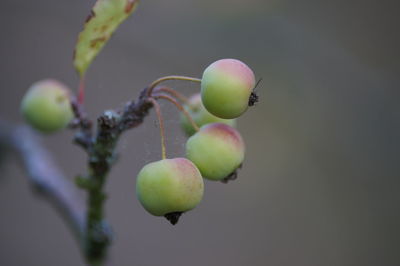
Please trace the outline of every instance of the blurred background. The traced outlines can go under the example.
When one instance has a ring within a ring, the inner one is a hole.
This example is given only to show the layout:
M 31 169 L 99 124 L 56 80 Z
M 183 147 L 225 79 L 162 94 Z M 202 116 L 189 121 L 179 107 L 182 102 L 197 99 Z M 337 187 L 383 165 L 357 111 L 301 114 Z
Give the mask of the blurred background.
M 259 87 L 260 103 L 239 119 L 238 127 L 247 144 L 247 157 L 237 180 L 228 184 L 206 182 L 205 199 L 196 209 L 184 215 L 177 226 L 172 226 L 164 219 L 151 216 L 142 209 L 135 195 L 135 177 L 144 164 L 160 159 L 159 135 L 153 111 L 142 126 L 124 135 L 119 146 L 121 158 L 109 177 L 107 188 L 109 199 L 106 206 L 107 216 L 117 235 L 111 249 L 111 265 L 135 265 L 139 266 L 172 265 L 212 266 L 231 265 L 316 266 L 327 265 L 400 266 L 400 165 L 398 151 L 400 147 L 399 6 L 397 1 L 235 0 L 189 0 L 183 1 L 143 0 L 136 12 L 120 28 L 91 67 L 87 75 L 87 109 L 93 119 L 105 109 L 117 107 L 138 95 L 139 90 L 161 75 L 176 74 L 200 77 L 205 67 L 215 60 L 230 57 L 245 61 L 263 80 Z M 20 124 L 19 103 L 26 89 L 35 81 L 50 77 L 59 79 L 73 88 L 77 88 L 78 78 L 72 66 L 72 52 L 79 32 L 94 1 L 70 0 L 41 0 L 37 1 L 1 0 L 0 5 L 0 27 L 2 35 L 0 45 L 0 117 Z M 69 230 L 50 205 L 34 195 L 19 164 L 11 156 L 0 167 L 0 266 L 84 265 L 77 245 Z M 85 171 L 85 157 L 80 148 L 71 144 L 72 132 L 65 132 L 45 137 L 44 142 L 71 181 L 74 176 Z M 163 103 L 167 118 L 167 149 L 169 157 L 184 156 L 185 137 L 179 127 L 178 115 L 173 106 Z M 189 95 L 200 89 L 195 85 L 172 81 L 170 85 Z

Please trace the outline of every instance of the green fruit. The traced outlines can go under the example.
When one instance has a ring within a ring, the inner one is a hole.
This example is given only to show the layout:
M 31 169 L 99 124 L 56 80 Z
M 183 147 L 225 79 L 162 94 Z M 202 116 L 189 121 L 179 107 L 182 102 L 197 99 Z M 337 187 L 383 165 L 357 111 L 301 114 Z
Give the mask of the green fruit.
M 215 116 L 208 112 L 202 104 L 201 97 L 200 93 L 198 93 L 189 98 L 189 102 L 184 107 L 188 112 L 193 119 L 196 124 L 200 127 L 207 124 L 211 123 L 215 123 L 217 122 L 226 124 L 235 127 L 236 123 L 236 119 L 223 119 Z M 184 114 L 181 114 L 181 125 L 184 130 L 188 136 L 193 135 L 196 131 L 190 122 Z
M 180 214 L 196 207 L 202 199 L 204 187 L 202 176 L 196 166 L 190 161 L 184 158 L 176 158 L 172 159 L 165 159 L 150 163 L 143 167 L 139 173 L 137 178 L 136 191 L 139 200 L 146 210 L 153 215 L 158 216 L 165 216 L 169 219 L 169 215 Z
M 249 103 L 249 99 L 255 85 L 255 77 L 253 72 L 247 65 L 240 61 L 235 59 L 222 59 L 213 63 L 206 68 L 203 74 L 201 82 L 201 90 L 202 100 L 205 107 L 209 112 L 218 117 L 228 119 L 236 118 L 242 114 L 247 110 Z
M 244 143 L 238 131 L 235 129 L 225 124 L 219 123 L 213 123 L 201 127 L 199 131 L 188 139 L 186 146 L 187 157 L 197 166 L 203 176 L 204 177 L 211 180 L 222 180 L 234 172 L 242 163 L 244 159 L 245 147 Z
M 21 112 L 26 121 L 34 128 L 45 133 L 51 133 L 57 131 L 66 127 L 73 117 L 70 100 L 70 91 L 65 85 L 55 80 L 47 79 L 35 83 L 30 87 L 24 96 L 21 103 Z

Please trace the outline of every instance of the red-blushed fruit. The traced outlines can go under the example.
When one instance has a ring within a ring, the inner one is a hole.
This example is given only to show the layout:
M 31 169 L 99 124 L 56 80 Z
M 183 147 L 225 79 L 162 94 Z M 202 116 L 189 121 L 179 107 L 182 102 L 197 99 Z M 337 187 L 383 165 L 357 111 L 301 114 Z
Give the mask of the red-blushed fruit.
M 137 177 L 136 190 L 137 196 L 143 207 L 151 214 L 157 216 L 165 216 L 171 223 L 175 224 L 181 213 L 189 211 L 199 204 L 203 196 L 204 186 L 202 177 L 197 167 L 192 162 L 185 158 L 176 158 L 172 159 L 165 159 L 147 164 L 142 168 Z
M 188 103 L 184 105 L 184 107 L 190 115 L 198 127 L 208 124 L 213 123 L 217 123 L 217 122 L 226 124 L 235 127 L 236 123 L 236 119 L 223 119 L 215 116 L 208 112 L 203 105 L 201 99 L 201 94 L 197 93 L 190 97 Z M 185 115 L 181 113 L 181 125 L 187 135 L 189 136 L 193 135 L 196 131 Z
M 242 163 L 244 159 L 245 149 L 245 145 L 242 138 L 237 130 L 225 124 L 219 123 L 213 123 L 201 127 L 199 131 L 188 139 L 186 146 L 187 157 L 198 167 L 203 177 L 212 180 L 222 180 L 234 172 Z
M 52 133 L 66 127 L 73 117 L 73 114 L 70 101 L 70 90 L 65 85 L 58 81 L 50 79 L 46 79 L 35 83 L 30 87 L 24 96 L 21 103 L 21 112 L 27 123 L 28 123 L 33 127 L 38 130 L 45 133 Z
M 249 103 L 249 99 L 255 85 L 255 77 L 253 72 L 247 65 L 240 61 L 235 59 L 222 59 L 213 63 L 206 68 L 203 74 L 201 82 L 201 92 L 203 104 L 208 111 L 219 118 L 229 119 L 235 118 L 241 115 L 247 110 Z

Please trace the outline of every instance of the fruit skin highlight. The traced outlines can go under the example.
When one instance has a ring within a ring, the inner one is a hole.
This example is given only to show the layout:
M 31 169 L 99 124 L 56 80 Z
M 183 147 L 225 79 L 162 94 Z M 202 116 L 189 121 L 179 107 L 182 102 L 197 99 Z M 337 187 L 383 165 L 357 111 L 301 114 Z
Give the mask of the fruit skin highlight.
M 245 149 L 245 145 L 242 138 L 237 130 L 225 124 L 219 123 L 213 123 L 201 127 L 199 131 L 188 139 L 186 146 L 186 153 L 188 158 L 197 166 L 204 178 L 212 180 L 221 180 L 225 178 L 235 171 L 242 163 L 244 159 Z
M 28 123 L 34 128 L 44 133 L 53 133 L 66 127 L 73 117 L 73 114 L 70 101 L 70 91 L 66 86 L 58 81 L 50 79 L 46 79 L 35 83 L 30 87 L 24 96 L 21 103 L 21 112 L 27 123 Z
M 188 112 L 191 116 L 196 124 L 200 127 L 207 124 L 211 123 L 215 123 L 217 122 L 226 124 L 235 127 L 236 125 L 236 119 L 224 119 L 217 117 L 213 115 L 207 111 L 202 103 L 201 98 L 201 94 L 197 93 L 190 97 L 188 103 L 183 106 Z M 189 136 L 193 135 L 196 131 L 191 124 L 185 115 L 181 113 L 181 125 L 186 134 Z
M 203 179 L 198 169 L 192 162 L 185 158 L 176 158 L 172 159 L 165 159 L 147 164 L 142 168 L 137 177 L 136 190 L 137 196 L 143 207 L 151 214 L 157 216 L 164 216 L 173 213 L 180 213 L 188 211 L 196 207 L 201 201 L 203 196 L 204 186 Z
M 202 101 L 206 109 L 212 114 L 218 117 L 226 119 L 230 119 L 238 117 L 244 113 L 247 110 L 250 96 L 255 85 L 255 77 L 253 72 L 247 65 L 240 61 L 235 59 L 221 59 L 213 63 L 206 68 L 203 74 L 201 82 L 201 89 Z

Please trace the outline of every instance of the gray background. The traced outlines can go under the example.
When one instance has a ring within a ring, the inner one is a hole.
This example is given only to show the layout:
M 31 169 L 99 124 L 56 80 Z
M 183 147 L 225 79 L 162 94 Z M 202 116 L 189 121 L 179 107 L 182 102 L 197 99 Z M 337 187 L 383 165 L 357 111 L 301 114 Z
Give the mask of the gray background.
M 112 172 L 108 182 L 107 216 L 116 233 L 111 258 L 111 265 L 183 265 L 256 265 L 353 266 L 400 265 L 399 135 L 400 131 L 399 82 L 399 25 L 397 1 L 227 0 L 143 1 L 136 13 L 120 28 L 89 70 L 87 78 L 87 109 L 93 118 L 106 108 L 113 108 L 136 96 L 141 88 L 160 76 L 171 74 L 189 75 L 199 77 L 206 66 L 217 59 L 231 57 L 246 61 L 263 80 L 259 90 L 261 102 L 239 119 L 238 127 L 247 144 L 247 157 L 238 180 L 227 185 L 207 181 L 204 200 L 195 210 L 185 215 L 177 226 L 171 226 L 164 219 L 153 217 L 143 210 L 135 196 L 135 176 L 143 165 L 160 158 L 159 139 L 153 111 L 142 126 L 126 134 L 120 142 L 121 159 Z M 2 0 L 0 4 L 0 116 L 11 121 L 22 122 L 18 109 L 21 98 L 32 82 L 48 77 L 59 78 L 74 89 L 79 81 L 71 63 L 72 52 L 78 33 L 94 1 L 70 0 L 42 0 L 38 1 Z M 67 227 L 48 204 L 37 198 L 30 190 L 22 169 L 11 157 L 0 169 L 0 266 L 25 265 L 84 265 L 78 248 Z M 85 171 L 85 157 L 78 147 L 71 145 L 72 131 L 45 137 L 45 145 L 53 152 L 61 167 L 70 178 Z M 167 146 L 169 157 L 183 156 L 185 139 L 179 128 L 178 114 L 170 104 L 164 104 L 167 117 Z M 175 82 L 169 84 L 188 95 L 199 89 L 195 85 Z

